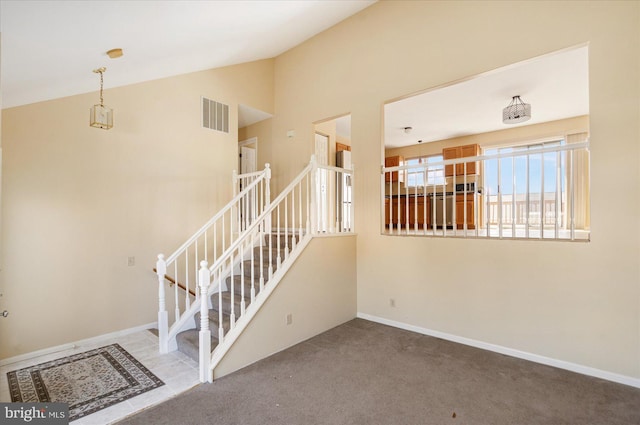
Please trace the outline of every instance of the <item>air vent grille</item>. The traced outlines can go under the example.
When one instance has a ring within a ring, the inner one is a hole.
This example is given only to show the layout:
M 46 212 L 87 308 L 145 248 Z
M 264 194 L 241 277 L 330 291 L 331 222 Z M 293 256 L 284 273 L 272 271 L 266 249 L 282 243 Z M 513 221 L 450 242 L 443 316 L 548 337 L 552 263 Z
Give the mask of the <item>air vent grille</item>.
M 226 133 L 229 133 L 229 105 L 214 101 L 208 98 L 202 97 L 202 127 Z

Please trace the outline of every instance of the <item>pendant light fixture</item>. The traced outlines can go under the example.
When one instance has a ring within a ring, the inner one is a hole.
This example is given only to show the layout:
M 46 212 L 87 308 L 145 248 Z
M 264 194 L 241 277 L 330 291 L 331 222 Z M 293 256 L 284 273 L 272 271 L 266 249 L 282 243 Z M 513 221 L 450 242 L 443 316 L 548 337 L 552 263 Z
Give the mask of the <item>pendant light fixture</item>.
M 92 71 L 100 74 L 100 103 L 93 106 L 90 110 L 90 126 L 107 130 L 113 127 L 113 110 L 104 106 L 103 97 L 103 75 L 106 70 L 105 66 Z
M 531 118 L 531 105 L 523 102 L 518 94 L 518 96 L 513 96 L 511 102 L 508 106 L 503 109 L 503 124 L 514 124 L 524 122 Z

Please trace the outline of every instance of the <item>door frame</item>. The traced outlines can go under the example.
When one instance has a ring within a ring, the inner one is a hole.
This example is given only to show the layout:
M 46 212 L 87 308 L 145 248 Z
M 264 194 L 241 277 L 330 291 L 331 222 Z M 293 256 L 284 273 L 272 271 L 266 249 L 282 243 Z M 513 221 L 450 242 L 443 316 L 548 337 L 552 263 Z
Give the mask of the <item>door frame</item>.
M 257 165 L 258 159 L 258 137 L 251 137 L 251 138 L 238 142 L 238 149 L 239 147 L 238 156 L 238 174 L 240 174 L 242 169 L 242 158 L 240 152 L 240 147 L 249 147 L 254 144 L 255 154 L 256 152 L 255 159 L 254 169 L 258 170 L 258 163 Z

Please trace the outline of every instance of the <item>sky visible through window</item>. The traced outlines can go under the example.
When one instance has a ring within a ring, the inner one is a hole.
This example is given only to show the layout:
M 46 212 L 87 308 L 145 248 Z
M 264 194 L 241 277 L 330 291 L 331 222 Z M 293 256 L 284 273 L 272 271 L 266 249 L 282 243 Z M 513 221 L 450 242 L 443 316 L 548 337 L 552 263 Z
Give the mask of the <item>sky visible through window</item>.
M 444 166 L 439 166 L 435 167 L 429 167 L 427 173 L 427 185 L 433 185 L 435 184 L 440 185 L 445 183 L 444 170 Z M 425 185 L 424 178 L 425 174 L 423 170 L 416 170 L 409 169 L 407 172 L 407 187 L 419 187 Z M 432 155 L 430 156 L 425 156 L 412 158 L 408 158 L 405 162 L 405 165 L 431 164 L 443 161 L 443 155 Z
M 524 155 L 500 159 L 486 160 L 484 176 L 485 182 L 485 191 L 492 195 L 498 193 L 498 161 L 500 161 L 500 185 L 502 194 L 514 194 L 514 168 L 515 170 L 515 184 L 516 194 L 525 194 L 527 190 L 527 157 L 525 153 L 529 152 L 529 194 L 540 194 L 542 187 L 542 176 L 544 172 L 544 193 L 556 192 L 557 180 L 557 167 L 560 163 L 560 172 L 558 192 L 563 192 L 565 183 L 565 153 L 552 152 L 543 154 L 533 152 L 538 148 L 564 145 L 564 140 L 546 143 L 526 146 L 489 149 L 484 149 L 484 155 L 490 155 L 500 153 L 506 154 L 521 151 Z

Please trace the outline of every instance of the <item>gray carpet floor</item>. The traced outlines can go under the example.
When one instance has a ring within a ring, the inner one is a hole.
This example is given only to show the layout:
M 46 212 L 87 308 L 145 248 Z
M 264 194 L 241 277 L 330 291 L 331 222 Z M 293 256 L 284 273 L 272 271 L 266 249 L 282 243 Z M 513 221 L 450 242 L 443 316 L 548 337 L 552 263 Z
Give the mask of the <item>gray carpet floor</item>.
M 614 383 L 366 321 L 355 319 L 209 384 L 199 386 L 162 404 L 121 421 L 120 425 L 149 424 L 159 425 L 168 424 L 289 424 L 293 425 L 320 424 L 457 424 L 517 425 L 532 424 L 629 425 L 640 424 L 640 389 Z

